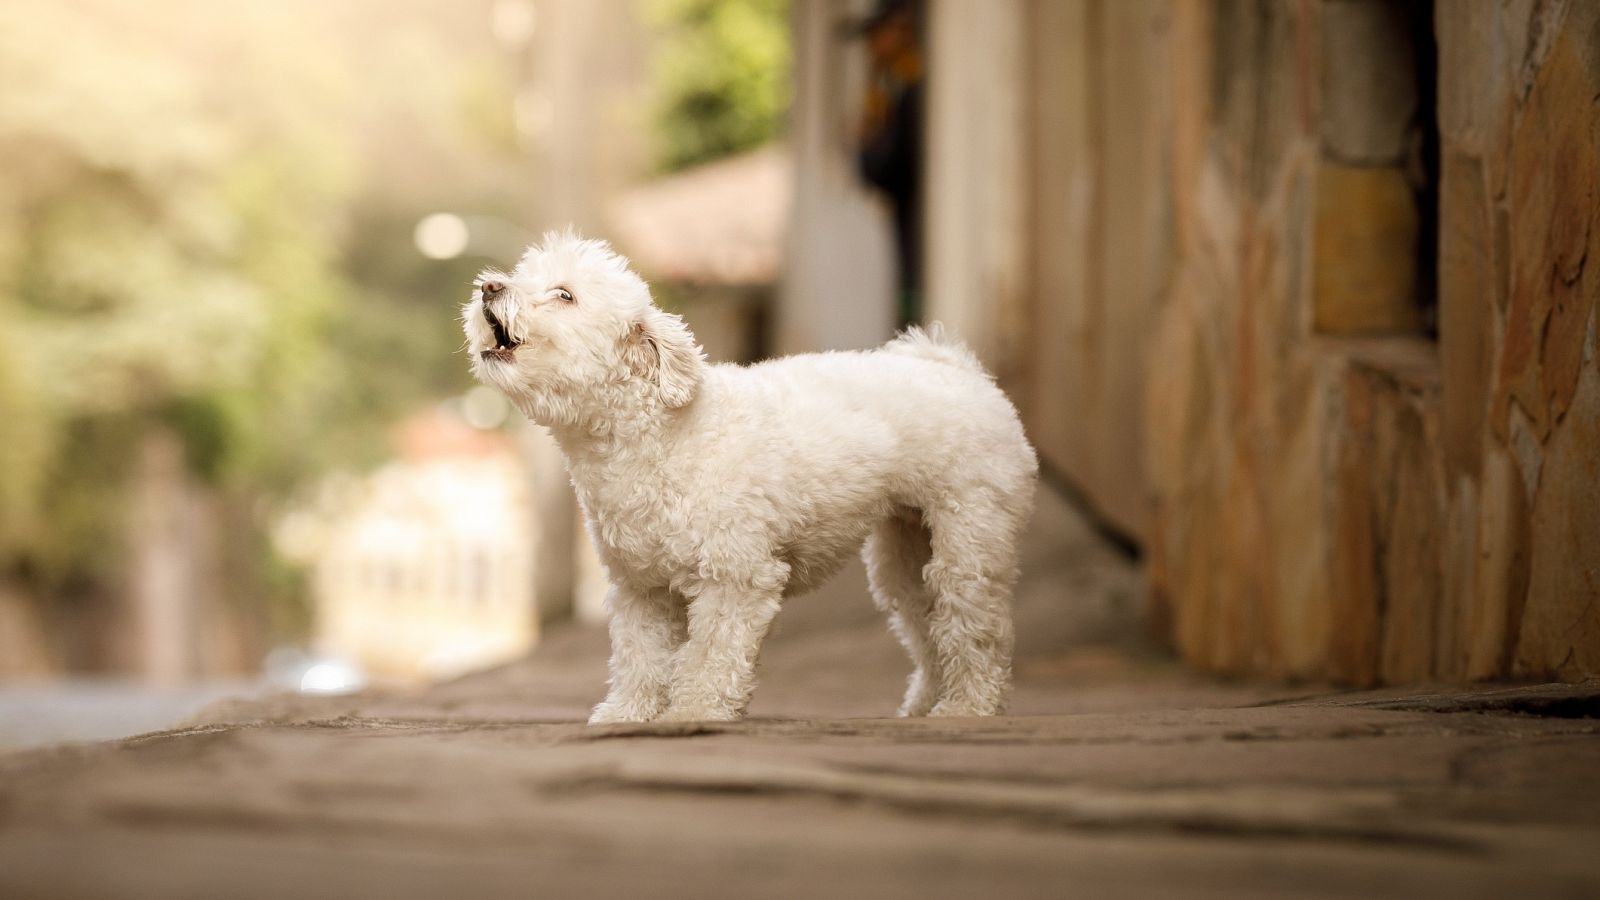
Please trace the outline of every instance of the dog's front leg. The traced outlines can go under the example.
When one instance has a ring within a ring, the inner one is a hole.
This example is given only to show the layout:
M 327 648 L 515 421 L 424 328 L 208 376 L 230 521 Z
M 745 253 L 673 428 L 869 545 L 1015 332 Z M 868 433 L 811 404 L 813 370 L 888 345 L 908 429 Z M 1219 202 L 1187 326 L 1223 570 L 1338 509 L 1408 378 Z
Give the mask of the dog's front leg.
M 713 583 L 701 590 L 688 607 L 688 638 L 677 653 L 669 707 L 657 721 L 731 721 L 742 717 L 755 685 L 754 672 L 760 646 L 780 605 L 782 587 L 738 587 Z
M 607 598 L 611 647 L 609 690 L 606 699 L 593 710 L 589 724 L 651 721 L 667 706 L 675 651 L 683 641 L 683 612 L 669 590 L 662 589 L 640 592 L 614 584 Z

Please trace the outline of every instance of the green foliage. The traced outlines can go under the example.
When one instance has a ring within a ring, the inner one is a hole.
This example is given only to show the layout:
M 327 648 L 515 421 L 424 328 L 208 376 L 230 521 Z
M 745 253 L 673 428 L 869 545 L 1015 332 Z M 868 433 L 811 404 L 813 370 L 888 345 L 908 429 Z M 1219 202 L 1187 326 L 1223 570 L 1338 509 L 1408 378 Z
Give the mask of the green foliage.
M 789 54 L 786 0 L 650 0 L 650 15 L 662 31 L 653 62 L 655 81 L 659 92 L 656 121 L 661 143 L 659 157 L 664 170 L 677 170 L 758 146 L 780 135 L 789 101 Z
M 510 107 L 509 86 L 484 77 L 458 48 L 478 39 L 457 4 L 275 0 L 49 3 L 25 1 L 7 7 L 0 30 L 0 575 L 44 598 L 84 584 L 114 590 L 126 536 L 131 473 L 141 440 L 158 428 L 180 436 L 192 473 L 239 509 L 262 510 L 330 468 L 376 457 L 394 417 L 464 385 L 453 306 L 467 277 L 460 267 L 433 265 L 430 279 L 378 280 L 357 263 L 373 242 L 386 247 L 374 269 L 416 271 L 409 230 L 436 195 L 471 203 L 458 172 L 486 172 L 506 151 L 503 127 L 483 110 Z M 256 597 L 286 595 L 297 582 L 264 559 Z M 241 544 L 264 547 L 265 515 L 255 513 Z M 373 21 L 393 26 L 396 40 L 372 39 Z
M 0 516 L 10 525 L 0 537 L 0 554 L 49 586 L 99 574 L 114 561 L 130 457 L 146 429 L 164 424 L 184 437 L 197 470 L 213 478 L 246 473 L 255 460 L 251 429 L 272 417 L 281 399 L 307 387 L 274 363 L 289 354 L 315 352 L 319 326 L 345 289 L 332 265 L 333 222 L 349 191 L 339 188 L 341 156 L 348 153 L 281 102 L 246 105 L 229 102 L 266 68 L 289 90 L 316 94 L 319 74 L 279 71 L 272 58 L 244 48 L 235 66 L 200 77 L 182 26 L 130 28 L 131 5 L 109 2 L 93 17 L 58 6 L 22 7 L 0 33 L 0 170 L 9 173 L 0 209 L 0 313 L 4 323 L 6 400 L 7 459 L 0 469 Z M 64 34 L 72 35 L 72 55 L 60 54 Z

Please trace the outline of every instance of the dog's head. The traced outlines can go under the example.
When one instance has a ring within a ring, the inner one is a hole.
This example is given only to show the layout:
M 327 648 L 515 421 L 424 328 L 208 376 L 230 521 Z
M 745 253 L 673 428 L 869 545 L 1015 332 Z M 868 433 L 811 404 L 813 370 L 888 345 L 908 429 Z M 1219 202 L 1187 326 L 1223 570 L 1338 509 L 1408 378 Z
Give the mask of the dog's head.
M 585 415 L 620 402 L 639 401 L 674 409 L 690 402 L 698 390 L 705 357 L 680 318 L 655 307 L 646 283 L 628 268 L 628 261 L 602 241 L 582 239 L 572 234 L 551 233 L 527 252 L 511 272 L 484 271 L 475 282 L 473 293 L 462 312 L 473 374 L 479 381 L 504 391 L 525 413 L 546 425 L 575 424 Z

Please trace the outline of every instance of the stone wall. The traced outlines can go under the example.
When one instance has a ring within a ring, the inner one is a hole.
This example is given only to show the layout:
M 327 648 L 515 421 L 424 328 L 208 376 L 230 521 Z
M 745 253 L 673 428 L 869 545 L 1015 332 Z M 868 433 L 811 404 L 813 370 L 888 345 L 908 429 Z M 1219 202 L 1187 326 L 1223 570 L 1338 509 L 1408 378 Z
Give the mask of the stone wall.
M 1155 625 L 1191 663 L 1212 670 L 1363 684 L 1524 676 L 1575 678 L 1600 672 L 1600 355 L 1596 351 L 1600 224 L 1600 2 L 1458 1 L 1307 0 L 931 0 L 928 261 L 931 311 L 960 329 L 1016 397 L 1047 469 L 1077 488 L 1105 520 L 1143 546 Z
M 1019 374 L 1018 394 L 1038 450 L 1048 467 L 1080 486 L 1101 516 L 1127 535 L 1143 534 L 1149 516 L 1142 471 L 1145 422 L 1139 412 L 1145 387 L 1144 355 L 1153 314 L 1171 275 L 1171 204 L 1167 136 L 1171 114 L 1167 102 L 1168 3 L 1164 0 L 1122 0 L 1065 3 L 1035 0 L 1027 7 L 1032 101 L 1027 130 L 1027 173 L 1035 189 L 1030 193 L 1029 272 L 1034 318 L 1024 346 L 1029 361 Z
M 1171 3 L 1171 171 L 1177 266 L 1151 331 L 1145 475 L 1152 507 L 1145 538 L 1154 606 L 1183 656 L 1204 668 L 1369 683 L 1514 676 L 1577 678 L 1600 671 L 1600 364 L 1595 351 L 1600 220 L 1600 4 L 1448 2 L 1416 33 L 1397 5 L 1370 0 L 1214 3 Z M 1431 119 L 1429 31 L 1437 42 L 1437 142 L 1426 136 Z M 1436 267 L 1431 223 L 1437 208 Z
M 926 229 L 928 316 L 949 326 L 980 354 L 1016 399 L 1047 470 L 1075 484 L 1104 520 L 1128 536 L 1144 533 L 1149 507 L 1142 475 L 1144 356 L 1151 319 L 1170 275 L 1171 205 L 1167 171 L 1166 45 L 1169 0 L 938 0 L 929 4 L 928 219 Z
M 1596 302 L 1600 292 L 1600 32 L 1600 4 L 1495 5 L 1442 6 L 1438 24 L 1442 66 L 1440 115 L 1446 197 L 1441 273 L 1441 314 L 1458 339 L 1446 343 L 1443 362 L 1447 388 L 1442 427 L 1456 451 L 1445 455 L 1453 511 L 1476 526 L 1462 558 L 1481 562 L 1453 597 L 1483 630 L 1463 662 L 1471 676 L 1506 670 L 1572 676 L 1600 671 L 1600 359 L 1596 352 Z

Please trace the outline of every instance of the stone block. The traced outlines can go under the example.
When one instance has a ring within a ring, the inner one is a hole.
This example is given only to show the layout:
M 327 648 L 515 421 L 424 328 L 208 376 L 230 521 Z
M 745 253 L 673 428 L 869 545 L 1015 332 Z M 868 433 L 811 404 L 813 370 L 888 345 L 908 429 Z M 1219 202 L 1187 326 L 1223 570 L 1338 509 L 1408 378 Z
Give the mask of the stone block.
M 1443 158 L 1440 197 L 1439 293 L 1441 362 L 1443 370 L 1443 421 L 1442 452 L 1452 474 L 1476 475 L 1481 457 L 1482 433 L 1488 402 L 1489 341 L 1494 315 L 1490 205 L 1482 162 L 1476 157 L 1452 153 Z
M 1515 64 L 1501 28 L 1499 4 L 1478 0 L 1435 4 L 1435 33 L 1438 50 L 1437 115 L 1443 148 L 1471 154 L 1484 159 L 1497 193 L 1503 176 L 1504 149 L 1513 102 L 1511 65 Z
M 1436 440 L 1438 404 L 1435 397 L 1409 395 L 1385 385 L 1378 395 L 1386 406 L 1377 424 L 1388 431 L 1375 444 L 1387 448 L 1390 482 L 1383 483 L 1378 501 L 1391 504 L 1387 515 L 1382 517 L 1381 558 L 1373 562 L 1383 568 L 1383 629 L 1380 676 L 1385 683 L 1414 683 L 1434 679 L 1439 667 L 1436 659 L 1443 578 L 1441 557 L 1445 520 L 1445 493 Z
M 1427 679 L 1434 672 L 1442 581 L 1439 546 L 1446 505 L 1437 449 L 1439 380 L 1437 355 L 1430 341 L 1396 338 L 1341 342 L 1325 348 L 1328 364 L 1340 367 L 1342 412 L 1327 439 L 1334 449 L 1335 475 L 1331 486 L 1333 619 L 1328 673 L 1342 681 L 1358 684 Z
M 1234 173 L 1254 199 L 1263 199 L 1271 192 L 1285 154 L 1300 134 L 1316 134 L 1310 102 L 1315 88 L 1309 53 L 1311 24 L 1302 5 L 1259 1 L 1211 4 L 1211 109 L 1215 110 L 1216 136 L 1227 144 L 1226 158 L 1236 166 Z
M 1344 164 L 1401 166 L 1409 152 L 1417 106 L 1417 62 L 1411 31 L 1411 14 L 1403 4 L 1380 0 L 1338 0 L 1321 5 L 1321 105 L 1319 127 L 1324 154 Z
M 1375 516 L 1371 486 L 1375 461 L 1360 441 L 1352 437 L 1338 442 L 1335 459 L 1336 477 L 1332 490 L 1335 494 L 1331 541 L 1332 619 L 1334 624 L 1325 674 L 1339 682 L 1367 686 L 1377 681 L 1381 640 L 1381 622 L 1378 604 L 1380 572 L 1374 566 L 1378 539 L 1373 526 Z M 1362 435 L 1372 429 L 1373 401 L 1367 381 L 1346 378 L 1342 419 L 1335 424 L 1343 435 Z
M 1600 368 L 1585 365 L 1567 416 L 1553 431 L 1546 445 L 1539 489 L 1533 505 L 1526 549 L 1529 557 L 1527 592 L 1516 643 L 1514 671 L 1534 677 L 1559 677 L 1573 681 L 1600 670 Z
M 1280 429 L 1267 499 L 1271 513 L 1271 552 L 1265 560 L 1274 575 L 1271 583 L 1274 673 L 1299 678 L 1324 678 L 1331 637 L 1345 625 L 1335 620 L 1333 610 L 1335 599 L 1329 577 L 1330 527 L 1331 507 L 1324 451 L 1339 390 L 1331 367 L 1300 364 L 1297 368 L 1310 370 L 1284 379 L 1285 384 L 1299 387 L 1284 390 L 1279 406 L 1295 414 L 1278 419 Z
M 1476 525 L 1479 509 L 1477 483 L 1470 478 L 1445 472 L 1445 493 L 1447 507 L 1441 529 L 1441 593 L 1438 604 L 1438 620 L 1434 654 L 1436 679 L 1449 682 L 1465 681 L 1468 661 L 1467 642 L 1470 637 L 1467 623 L 1472 607 L 1475 571 L 1470 562 L 1476 558 Z
M 1422 306 L 1417 302 L 1419 217 L 1416 197 L 1403 171 L 1397 168 L 1363 168 L 1324 162 L 1318 170 L 1313 248 L 1313 297 L 1315 329 L 1322 334 L 1417 334 L 1423 326 Z
M 1595 264 L 1600 234 L 1600 102 L 1600 85 L 1584 66 L 1573 35 L 1562 34 L 1556 41 L 1534 85 L 1516 130 L 1511 153 L 1513 194 L 1512 199 L 1516 277 L 1513 290 L 1536 289 L 1540 280 L 1548 280 L 1550 297 L 1550 320 L 1541 337 L 1545 390 L 1553 417 L 1559 419 L 1566 411 L 1576 387 L 1588 320 L 1595 305 L 1600 273 Z M 1547 240 L 1536 245 L 1528 243 L 1521 229 L 1534 230 L 1538 219 L 1548 222 Z
M 1505 436 L 1512 402 L 1524 409 L 1541 441 L 1548 434 L 1552 418 L 1563 414 L 1575 389 L 1586 325 L 1595 295 L 1583 289 L 1591 235 L 1597 226 L 1600 183 L 1600 120 L 1594 100 L 1596 86 L 1590 81 L 1571 37 L 1564 34 L 1558 37 L 1533 83 L 1512 139 L 1508 195 L 1511 266 L 1511 295 L 1496 379 L 1492 422 L 1499 433 Z

